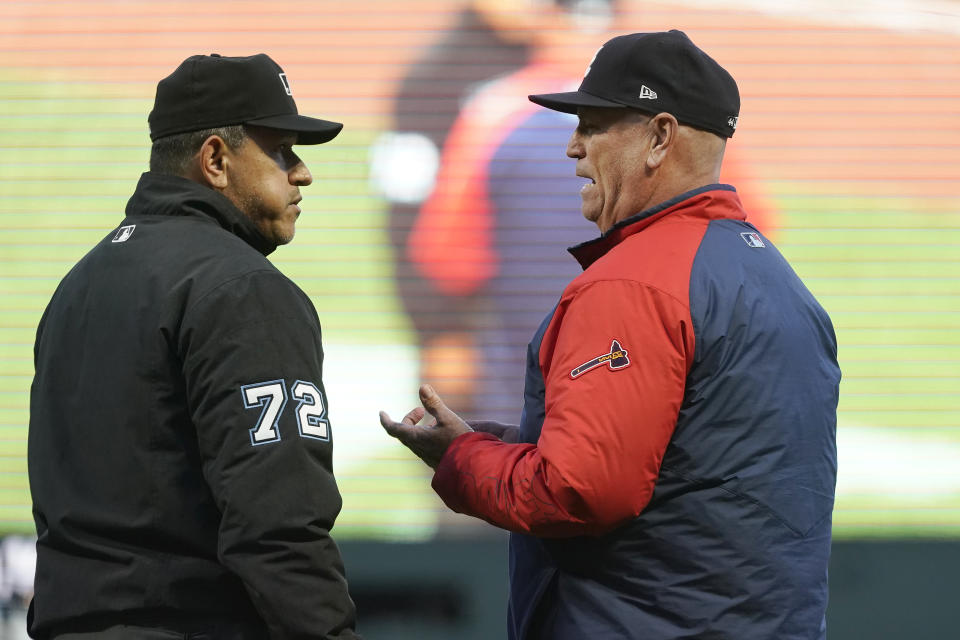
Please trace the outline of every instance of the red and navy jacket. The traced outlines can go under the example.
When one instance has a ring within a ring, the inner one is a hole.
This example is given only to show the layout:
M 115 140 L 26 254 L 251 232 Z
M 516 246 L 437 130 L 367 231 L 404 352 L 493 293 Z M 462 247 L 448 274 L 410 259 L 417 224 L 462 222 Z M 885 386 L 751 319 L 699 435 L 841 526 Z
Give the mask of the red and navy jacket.
M 829 317 L 769 240 L 749 224 L 734 188 L 715 184 L 689 192 L 619 223 L 599 238 L 570 249 L 585 271 L 572 281 L 529 345 L 521 444 L 506 444 L 485 433 L 470 433 L 456 439 L 438 466 L 433 486 L 449 507 L 511 530 L 511 586 L 509 628 L 511 638 L 732 638 L 816 639 L 825 636 L 827 573 L 836 472 L 835 430 L 839 380 L 835 337 Z

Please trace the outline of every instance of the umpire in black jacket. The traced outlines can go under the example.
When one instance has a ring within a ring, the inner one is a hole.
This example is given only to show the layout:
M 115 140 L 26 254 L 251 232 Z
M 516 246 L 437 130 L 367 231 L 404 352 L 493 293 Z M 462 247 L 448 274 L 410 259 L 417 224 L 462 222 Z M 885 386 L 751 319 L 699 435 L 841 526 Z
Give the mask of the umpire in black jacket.
M 321 332 L 316 312 L 308 297 L 264 257 L 293 238 L 303 188 L 313 177 L 292 149 L 294 144 L 319 144 L 336 137 L 343 125 L 298 115 L 286 74 L 269 56 L 225 57 L 193 55 L 159 84 L 149 121 L 152 143 L 150 171 L 142 176 L 122 221 L 66 275 L 47 307 L 37 332 L 29 434 L 29 473 L 38 538 L 37 574 L 28 623 L 33 638 L 201 638 L 212 640 L 359 638 L 339 552 L 329 534 L 342 503 L 331 467 L 331 434 L 322 376 Z

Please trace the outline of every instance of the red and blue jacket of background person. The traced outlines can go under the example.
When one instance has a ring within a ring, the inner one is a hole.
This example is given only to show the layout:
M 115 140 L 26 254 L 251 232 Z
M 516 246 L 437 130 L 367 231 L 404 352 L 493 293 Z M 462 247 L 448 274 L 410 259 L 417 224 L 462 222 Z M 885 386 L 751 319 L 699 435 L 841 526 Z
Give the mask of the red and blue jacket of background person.
M 734 188 L 711 184 L 621 221 L 599 238 L 570 249 L 585 269 L 568 287 L 529 345 L 521 444 L 506 444 L 485 433 L 470 433 L 456 439 L 439 464 L 433 486 L 449 507 L 511 530 L 509 633 L 514 639 L 646 638 L 810 639 L 824 637 L 828 562 L 836 472 L 836 412 L 840 375 L 831 320 L 770 241 L 749 224 Z

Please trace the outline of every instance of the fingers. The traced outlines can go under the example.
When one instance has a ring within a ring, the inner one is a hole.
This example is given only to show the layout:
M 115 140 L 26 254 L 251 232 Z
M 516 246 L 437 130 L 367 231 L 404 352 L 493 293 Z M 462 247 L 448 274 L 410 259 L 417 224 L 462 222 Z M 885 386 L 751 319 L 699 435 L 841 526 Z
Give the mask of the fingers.
M 425 416 L 426 412 L 423 408 L 417 407 L 406 414 L 400 422 L 396 422 L 384 411 L 379 411 L 379 419 L 382 426 L 390 436 L 400 439 L 409 438 L 415 434 L 419 428 L 436 426 L 433 420 L 418 427 L 417 423 Z
M 416 407 L 409 412 L 405 415 L 401 422 L 412 426 L 418 423 L 423 418 L 426 413 L 425 409 L 421 407 Z
M 425 437 L 433 428 L 440 427 L 447 429 L 461 426 L 466 427 L 465 423 L 443 403 L 436 391 L 428 384 L 422 384 L 419 390 L 420 400 L 424 407 L 417 407 L 408 412 L 400 422 L 396 422 L 384 411 L 379 412 L 380 422 L 389 435 L 399 439 L 409 446 L 409 442 L 416 439 Z M 428 413 L 433 417 L 429 420 L 419 425 Z
M 394 437 L 398 437 L 401 430 L 402 424 L 394 422 L 385 411 L 379 411 L 379 419 L 382 426 L 387 432 L 389 434 Z
M 422 384 L 419 389 L 419 396 L 424 408 L 439 422 L 444 422 L 451 416 L 455 416 L 451 410 L 447 407 L 438 394 L 430 384 Z
M 410 426 L 414 426 L 422 420 L 426 414 L 426 410 L 421 407 L 416 407 L 409 412 L 402 418 L 400 423 L 394 422 L 385 411 L 380 411 L 379 413 L 381 424 L 386 427 L 385 420 L 392 424 L 401 424 Z M 430 426 L 432 425 L 426 424 L 423 426 Z
M 381 424 L 387 433 L 401 442 L 430 467 L 436 469 L 452 442 L 460 436 L 473 430 L 444 404 L 434 389 L 428 383 L 420 386 L 420 399 L 425 408 L 417 407 L 406 414 L 400 422 L 394 422 L 386 412 L 380 410 L 379 417 Z M 422 424 L 418 424 L 429 412 L 434 418 Z

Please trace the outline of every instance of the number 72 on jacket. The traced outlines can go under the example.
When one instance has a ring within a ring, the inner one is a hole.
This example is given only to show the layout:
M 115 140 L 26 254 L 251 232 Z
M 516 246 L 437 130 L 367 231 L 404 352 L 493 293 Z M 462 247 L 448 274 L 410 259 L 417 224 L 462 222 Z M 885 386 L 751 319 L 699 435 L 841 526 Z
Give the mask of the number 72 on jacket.
M 250 431 L 251 444 L 255 446 L 280 441 L 279 419 L 286 406 L 288 398 L 285 380 L 278 379 L 241 386 L 241 392 L 245 409 L 250 409 L 258 407 L 262 408 L 258 421 Z M 329 441 L 330 437 L 329 423 L 326 416 L 326 404 L 324 395 L 315 384 L 297 379 L 290 388 L 290 394 L 298 403 L 295 410 L 300 437 Z

